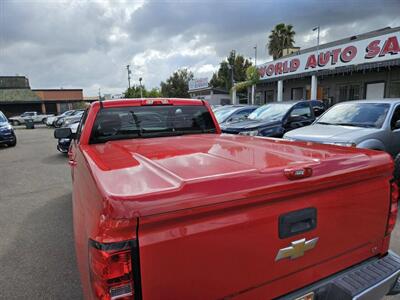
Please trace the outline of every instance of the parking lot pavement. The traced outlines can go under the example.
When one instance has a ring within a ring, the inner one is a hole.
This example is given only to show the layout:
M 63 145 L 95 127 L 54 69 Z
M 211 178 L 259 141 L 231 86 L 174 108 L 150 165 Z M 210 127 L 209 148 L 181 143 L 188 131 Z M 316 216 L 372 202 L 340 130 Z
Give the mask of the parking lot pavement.
M 71 214 L 71 189 L 69 173 L 66 157 L 56 151 L 56 141 L 52 136 L 54 131 L 45 128 L 32 130 L 16 130 L 18 142 L 15 148 L 0 148 L 0 299 L 82 299 L 75 259 L 73 244 Z
M 71 188 L 69 172 L 66 157 L 56 151 L 56 141 L 53 137 L 53 130 L 41 128 L 33 130 L 17 130 L 18 145 L 14 148 L 0 148 L 0 287 L 0 299 L 82 299 L 78 274 L 76 268 L 73 244 L 71 214 Z M 392 238 L 391 248 L 400 254 L 400 222 Z M 398 297 L 387 297 L 388 300 L 399 299 Z

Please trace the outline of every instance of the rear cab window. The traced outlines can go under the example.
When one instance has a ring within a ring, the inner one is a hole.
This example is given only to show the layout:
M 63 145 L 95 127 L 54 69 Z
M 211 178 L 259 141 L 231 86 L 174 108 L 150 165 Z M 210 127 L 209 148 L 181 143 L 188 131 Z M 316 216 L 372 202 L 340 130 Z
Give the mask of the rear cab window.
M 101 108 L 97 115 L 91 132 L 90 143 L 102 143 L 113 140 L 173 136 L 188 134 L 216 133 L 216 128 L 211 115 L 206 106 L 192 105 L 147 105 L 143 106 L 133 106 L 109 108 Z

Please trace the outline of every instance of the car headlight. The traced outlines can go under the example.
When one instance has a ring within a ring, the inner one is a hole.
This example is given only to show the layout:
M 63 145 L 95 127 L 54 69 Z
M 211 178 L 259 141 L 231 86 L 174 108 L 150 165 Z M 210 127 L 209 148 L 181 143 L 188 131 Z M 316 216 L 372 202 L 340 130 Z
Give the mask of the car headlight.
M 13 127 L 9 124 L 7 124 L 1 127 L 0 128 L 0 129 L 5 130 L 11 130 L 12 128 Z
M 357 146 L 356 143 L 352 142 L 333 142 L 331 143 L 327 143 L 329 144 L 341 146 L 350 147 L 355 147 Z
M 250 131 L 243 131 L 238 134 L 242 135 L 253 136 L 257 136 L 259 132 L 258 130 L 254 130 Z

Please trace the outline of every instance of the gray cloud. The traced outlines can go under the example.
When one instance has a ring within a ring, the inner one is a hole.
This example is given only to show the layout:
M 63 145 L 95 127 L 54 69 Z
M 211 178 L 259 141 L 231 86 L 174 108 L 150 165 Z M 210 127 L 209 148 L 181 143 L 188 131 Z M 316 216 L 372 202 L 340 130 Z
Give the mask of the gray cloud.
M 82 87 L 87 95 L 96 94 L 99 87 L 105 92 L 122 92 L 126 87 L 126 64 L 132 64 L 134 81 L 141 76 L 148 87 L 156 86 L 177 68 L 186 67 L 193 69 L 199 76 L 210 75 L 212 71 L 232 48 L 247 56 L 254 56 L 253 46 L 257 43 L 259 62 L 269 60 L 265 47 L 268 33 L 274 25 L 280 22 L 290 23 L 295 26 L 297 46 L 306 47 L 315 45 L 315 36 L 310 29 L 317 25 L 321 25 L 323 42 L 329 41 L 387 26 L 400 26 L 400 0 L 374 1 L 370 0 L 336 1 L 293 0 L 267 1 L 143 1 L 70 1 L 66 2 L 5 0 L 0 2 L 0 71 L 2 75 L 24 74 L 28 76 L 34 88 L 71 87 Z

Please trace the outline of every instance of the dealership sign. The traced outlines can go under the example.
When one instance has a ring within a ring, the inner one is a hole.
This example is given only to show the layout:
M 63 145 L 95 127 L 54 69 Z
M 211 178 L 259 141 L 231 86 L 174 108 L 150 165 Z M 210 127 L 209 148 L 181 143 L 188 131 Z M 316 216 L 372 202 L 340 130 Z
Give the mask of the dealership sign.
M 189 81 L 189 90 L 194 90 L 202 88 L 207 88 L 208 86 L 208 78 L 196 78 L 198 79 L 193 79 Z
M 379 62 L 392 59 L 400 58 L 400 31 L 367 39 L 356 41 L 341 45 L 337 45 L 333 47 L 321 49 L 306 53 L 281 59 L 266 63 L 257 67 L 260 75 L 260 79 L 276 78 L 288 75 L 305 73 L 315 71 L 329 69 L 351 65 L 355 65 L 373 62 Z

